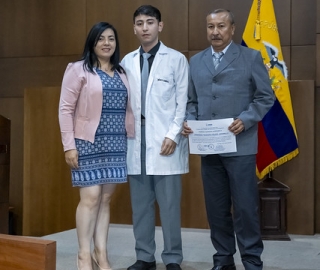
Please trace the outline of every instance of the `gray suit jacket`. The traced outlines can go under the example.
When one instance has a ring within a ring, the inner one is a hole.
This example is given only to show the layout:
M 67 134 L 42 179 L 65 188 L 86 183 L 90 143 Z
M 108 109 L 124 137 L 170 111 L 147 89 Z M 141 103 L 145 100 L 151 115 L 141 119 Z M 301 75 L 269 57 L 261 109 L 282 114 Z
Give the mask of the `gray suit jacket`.
M 213 65 L 212 52 L 210 47 L 193 56 L 190 60 L 190 78 L 188 95 L 187 116 L 187 120 L 208 120 L 228 118 L 238 118 L 242 120 L 246 129 L 236 137 L 237 145 L 237 152 L 233 153 L 223 154 L 225 156 L 230 156 L 249 155 L 257 153 L 257 137 L 258 123 L 273 105 L 275 99 L 267 70 L 263 62 L 260 52 L 234 43 L 232 42 L 222 59 L 216 71 Z

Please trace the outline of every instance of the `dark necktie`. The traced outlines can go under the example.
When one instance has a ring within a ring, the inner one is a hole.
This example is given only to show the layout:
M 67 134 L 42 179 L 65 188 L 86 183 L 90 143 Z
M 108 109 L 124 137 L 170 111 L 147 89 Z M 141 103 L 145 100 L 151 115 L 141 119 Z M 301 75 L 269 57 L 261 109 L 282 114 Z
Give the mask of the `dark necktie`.
M 222 52 L 215 53 L 217 52 L 213 53 L 213 63 L 216 70 L 218 66 L 224 53 Z
M 144 117 L 145 115 L 145 103 L 147 86 L 148 82 L 149 71 L 149 67 L 148 58 L 152 55 L 148 53 L 144 53 L 142 54 L 143 58 L 143 63 L 141 75 L 141 113 Z

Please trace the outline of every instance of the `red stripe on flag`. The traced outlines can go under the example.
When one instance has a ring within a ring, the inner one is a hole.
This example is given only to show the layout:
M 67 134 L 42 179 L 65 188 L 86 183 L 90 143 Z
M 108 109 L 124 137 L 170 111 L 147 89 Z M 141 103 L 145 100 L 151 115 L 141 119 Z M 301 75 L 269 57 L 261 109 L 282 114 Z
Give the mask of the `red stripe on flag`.
M 258 147 L 258 152 L 256 158 L 256 163 L 258 171 L 261 172 L 268 166 L 274 162 L 278 158 L 271 147 L 269 143 L 265 133 L 264 128 L 261 122 L 259 122 L 258 125 L 258 142 L 259 140 Z

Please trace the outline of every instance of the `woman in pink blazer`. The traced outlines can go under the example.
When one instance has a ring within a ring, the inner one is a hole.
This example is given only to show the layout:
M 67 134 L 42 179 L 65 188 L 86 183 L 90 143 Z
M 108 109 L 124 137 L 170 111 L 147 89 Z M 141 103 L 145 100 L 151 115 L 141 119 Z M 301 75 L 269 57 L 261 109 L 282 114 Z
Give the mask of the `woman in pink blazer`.
M 59 108 L 59 120 L 64 151 L 67 164 L 71 167 L 72 185 L 79 187 L 80 199 L 76 212 L 76 223 L 79 246 L 77 261 L 77 269 L 111 269 L 106 251 L 108 231 L 110 216 L 110 199 L 115 190 L 117 183 L 123 183 L 127 181 L 126 153 L 127 149 L 127 137 L 134 137 L 134 120 L 130 102 L 129 86 L 123 69 L 119 64 L 120 57 L 118 36 L 115 28 L 107 22 L 100 22 L 93 26 L 87 37 L 81 60 L 68 64 L 63 78 Z M 93 239 L 94 249 L 91 254 L 90 245 Z

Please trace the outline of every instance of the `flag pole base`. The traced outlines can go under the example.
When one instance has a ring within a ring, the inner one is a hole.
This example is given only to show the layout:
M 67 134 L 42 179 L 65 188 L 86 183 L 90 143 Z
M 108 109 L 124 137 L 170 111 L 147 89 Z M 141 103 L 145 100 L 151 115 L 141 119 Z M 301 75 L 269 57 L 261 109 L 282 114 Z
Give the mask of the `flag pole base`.
M 269 240 L 290 241 L 290 237 L 288 235 L 286 231 L 286 194 L 290 192 L 290 188 L 284 184 L 277 180 L 272 177 L 271 171 L 268 176 L 263 180 L 258 183 L 259 196 L 260 202 L 259 201 L 260 224 L 261 236 L 263 240 Z

